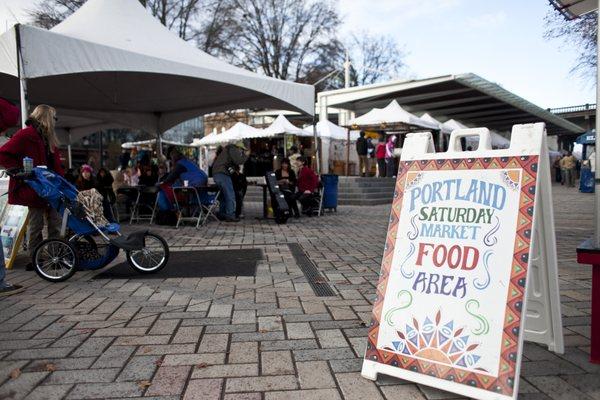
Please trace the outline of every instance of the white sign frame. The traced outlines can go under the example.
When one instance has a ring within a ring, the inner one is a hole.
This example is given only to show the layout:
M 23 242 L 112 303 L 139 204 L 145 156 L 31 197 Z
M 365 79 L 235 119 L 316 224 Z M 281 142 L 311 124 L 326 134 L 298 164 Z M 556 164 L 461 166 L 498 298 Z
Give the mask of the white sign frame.
M 527 263 L 526 282 L 522 297 L 522 307 L 525 312 L 521 312 L 516 357 L 514 361 L 514 379 L 512 385 L 512 393 L 497 393 L 491 390 L 443 379 L 389 364 L 389 359 L 385 363 L 377 357 L 373 358 L 373 341 L 377 333 L 383 305 L 376 302 L 373 312 L 374 317 L 369 334 L 369 339 L 362 370 L 363 377 L 373 380 L 381 373 L 463 395 L 483 400 L 498 399 L 504 400 L 517 398 L 523 339 L 545 344 L 550 350 L 560 353 L 564 352 L 557 266 L 549 164 L 544 123 L 514 125 L 512 132 L 511 144 L 508 149 L 492 150 L 490 132 L 484 128 L 456 130 L 450 136 L 449 151 L 435 154 L 431 133 L 427 132 L 409 134 L 405 141 L 401 161 L 462 159 L 534 156 L 538 158 L 535 188 L 534 212 L 532 216 L 529 256 Z M 461 138 L 479 136 L 479 145 L 476 151 L 462 152 Z M 384 294 L 387 289 L 387 276 L 382 276 L 378 288 L 378 294 Z M 388 238 L 395 238 L 390 217 L 390 226 L 388 230 Z M 397 192 L 406 182 L 397 181 Z M 386 357 L 393 353 L 384 352 Z

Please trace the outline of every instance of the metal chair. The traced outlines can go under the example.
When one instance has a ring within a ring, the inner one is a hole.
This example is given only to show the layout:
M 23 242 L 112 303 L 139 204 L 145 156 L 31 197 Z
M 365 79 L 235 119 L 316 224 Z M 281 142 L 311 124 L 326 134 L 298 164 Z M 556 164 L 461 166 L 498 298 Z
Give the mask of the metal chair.
M 207 223 L 208 219 L 212 217 L 214 220 L 218 220 L 216 213 L 216 210 L 218 210 L 220 204 L 219 199 L 221 192 L 220 187 L 216 186 L 199 187 L 197 188 L 200 199 L 201 208 L 204 215 L 201 225 L 205 225 Z M 211 194 L 212 191 L 215 194 Z
M 196 223 L 196 229 L 198 229 L 202 223 L 203 218 L 203 207 L 198 190 L 194 187 L 181 187 L 172 187 L 175 203 L 176 210 L 178 211 L 176 229 L 178 229 L 180 223 L 189 221 Z M 187 209 L 188 216 L 184 216 L 184 211 Z
M 155 216 L 158 202 L 158 195 L 160 188 L 153 186 L 145 186 L 141 187 L 138 187 L 138 193 L 135 204 L 133 206 L 130 221 L 130 225 L 135 220 L 136 222 L 145 221 L 149 221 L 149 224 L 152 224 Z M 142 213 L 143 209 L 147 213 Z

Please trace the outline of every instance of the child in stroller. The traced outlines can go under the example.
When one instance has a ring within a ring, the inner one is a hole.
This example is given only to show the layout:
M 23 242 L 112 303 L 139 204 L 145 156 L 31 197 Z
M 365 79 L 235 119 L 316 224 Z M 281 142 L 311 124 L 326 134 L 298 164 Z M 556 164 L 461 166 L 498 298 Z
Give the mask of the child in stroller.
M 160 236 L 147 230 L 135 232 L 126 236 L 120 233 L 120 226 L 115 223 L 98 224 L 89 204 L 83 204 L 77 199 L 78 193 L 75 187 L 59 175 L 44 168 L 34 168 L 30 174 L 14 170 L 8 172 L 13 178 L 22 179 L 41 197 L 62 216 L 61 238 L 51 238 L 43 241 L 33 250 L 32 263 L 37 274 L 44 279 L 54 282 L 66 281 L 78 270 L 95 270 L 106 266 L 118 256 L 120 248 L 126 252 L 126 259 L 131 267 L 141 273 L 154 273 L 166 266 L 169 258 L 169 249 L 165 240 Z M 97 243 L 95 238 L 101 238 L 101 242 Z M 67 236 L 67 227 L 70 232 Z

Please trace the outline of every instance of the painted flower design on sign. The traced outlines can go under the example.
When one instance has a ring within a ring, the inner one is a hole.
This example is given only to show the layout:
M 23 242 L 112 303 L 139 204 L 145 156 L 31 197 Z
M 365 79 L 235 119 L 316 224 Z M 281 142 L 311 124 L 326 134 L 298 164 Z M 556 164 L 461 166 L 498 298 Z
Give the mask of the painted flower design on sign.
M 485 372 L 485 369 L 476 367 L 481 357 L 476 353 L 480 344 L 470 341 L 469 335 L 464 327 L 457 328 L 453 319 L 442 321 L 442 314 L 439 310 L 433 318 L 427 316 L 421 323 L 413 316 L 411 323 L 406 323 L 403 329 L 397 330 L 398 340 L 392 341 L 391 346 L 385 346 L 384 349 L 405 355 L 421 358 L 451 366 L 475 369 Z

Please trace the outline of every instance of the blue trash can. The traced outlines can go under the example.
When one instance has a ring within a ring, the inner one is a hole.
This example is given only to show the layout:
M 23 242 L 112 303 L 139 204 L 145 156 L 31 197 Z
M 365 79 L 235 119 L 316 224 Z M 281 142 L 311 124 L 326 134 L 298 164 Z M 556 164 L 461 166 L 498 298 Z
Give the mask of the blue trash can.
M 338 175 L 330 174 L 325 174 L 321 176 L 321 180 L 323 187 L 323 209 L 332 209 L 337 211 L 338 199 L 338 183 L 339 179 Z
M 590 168 L 582 168 L 580 172 L 580 192 L 585 193 L 594 193 L 595 185 L 595 174 L 591 172 Z

